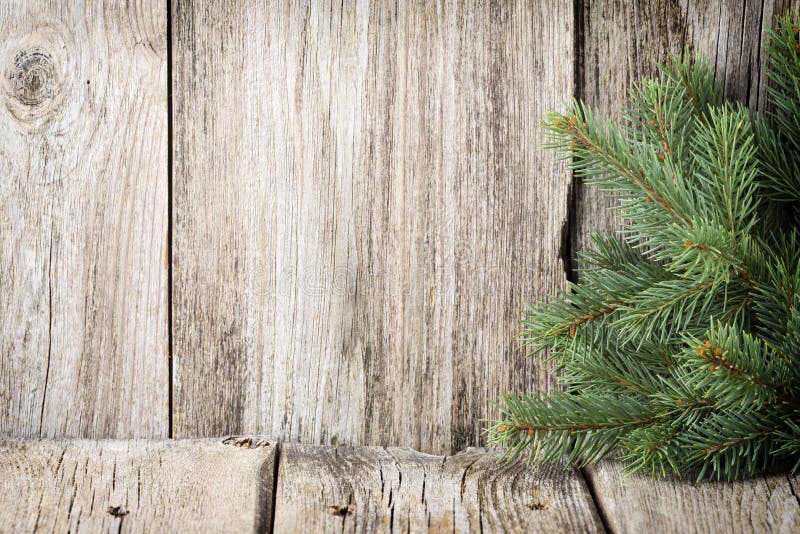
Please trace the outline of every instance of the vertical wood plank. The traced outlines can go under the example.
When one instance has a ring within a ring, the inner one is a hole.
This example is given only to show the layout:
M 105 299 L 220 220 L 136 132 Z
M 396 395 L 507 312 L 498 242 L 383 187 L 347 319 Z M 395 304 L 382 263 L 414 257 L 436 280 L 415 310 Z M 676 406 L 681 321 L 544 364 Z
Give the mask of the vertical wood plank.
M 469 0 L 426 2 L 362 2 L 174 3 L 175 113 L 175 248 L 174 252 L 175 434 L 184 436 L 254 431 L 306 442 L 392 444 L 441 453 L 480 441 L 481 418 L 496 415 L 490 401 L 506 389 L 547 389 L 553 382 L 539 360 L 526 359 L 515 342 L 521 307 L 563 285 L 565 276 L 559 255 L 566 214 L 568 175 L 550 152 L 541 151 L 540 115 L 571 97 L 573 88 L 573 2 L 477 2 Z
M 671 53 L 679 53 L 685 49 L 704 55 L 715 68 L 715 73 L 726 98 L 738 99 L 754 109 L 762 110 L 766 102 L 766 56 L 763 49 L 768 31 L 776 16 L 783 15 L 788 8 L 797 9 L 797 3 L 786 0 L 767 0 L 763 2 L 687 0 L 683 1 L 637 0 L 630 2 L 615 0 L 587 0 L 583 2 L 581 66 L 577 93 L 589 104 L 619 119 L 631 84 L 643 77 L 655 74 L 657 63 L 666 61 Z M 592 232 L 618 229 L 621 223 L 610 209 L 612 201 L 596 188 L 577 183 L 575 187 L 575 212 L 572 229 L 573 253 L 587 245 Z
M 450 457 L 428 455 L 405 449 L 366 447 L 332 447 L 289 444 L 282 448 L 276 491 L 275 532 L 449 532 L 602 532 L 602 526 L 589 493 L 578 471 L 560 466 L 526 465 L 524 461 L 498 463 L 499 452 L 472 448 Z
M 0 3 L 0 271 L 0 434 L 24 436 L 166 437 L 168 430 L 167 266 L 167 175 L 166 14 L 164 0 L 147 0 L 131 3 L 93 1 L 35 2 L 12 0 Z
M 0 439 L 0 523 L 3 532 L 65 532 L 82 533 L 111 532 L 266 532 L 271 523 L 271 508 L 276 449 L 265 440 L 256 438 L 242 439 L 217 439 L 156 441 L 144 440 L 96 440 L 25 441 L 14 439 Z

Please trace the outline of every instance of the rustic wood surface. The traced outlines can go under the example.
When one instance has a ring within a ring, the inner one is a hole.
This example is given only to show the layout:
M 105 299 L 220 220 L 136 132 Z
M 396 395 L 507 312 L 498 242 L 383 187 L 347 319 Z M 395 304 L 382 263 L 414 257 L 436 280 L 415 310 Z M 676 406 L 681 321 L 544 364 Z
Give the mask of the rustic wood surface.
M 174 311 L 174 429 L 176 437 L 259 431 L 305 442 L 391 444 L 444 453 L 480 441 L 481 418 L 497 414 L 490 402 L 500 391 L 547 389 L 553 380 L 539 360 L 524 357 L 515 339 L 523 304 L 549 294 L 566 280 L 559 253 L 565 223 L 568 175 L 551 152 L 542 151 L 541 114 L 570 98 L 573 88 L 573 2 L 365 2 L 274 3 L 267 10 L 261 2 L 173 3 L 175 128 Z
M 623 477 L 618 464 L 606 463 L 591 470 L 594 498 L 579 471 L 561 466 L 526 466 L 524 462 L 498 463 L 498 452 L 471 448 L 453 456 L 434 456 L 407 449 L 283 444 L 279 449 L 267 438 L 254 436 L 211 439 L 157 441 L 137 440 L 44 440 L 0 439 L 0 531 L 110 532 L 264 532 L 384 532 L 398 530 L 416 532 L 615 532 L 736 533 L 740 532 L 789 533 L 800 531 L 800 504 L 796 493 L 800 479 L 781 476 L 762 477 L 735 483 L 694 483 L 671 480 L 655 481 L 641 476 Z
M 0 435 L 33 436 L 163 437 L 168 435 L 167 208 L 166 12 L 162 0 L 144 0 L 137 2 L 63 1 L 41 2 L 6 0 L 0 3 Z
M 481 442 L 482 418 L 494 415 L 490 402 L 503 390 L 550 389 L 554 380 L 539 359 L 525 359 L 514 341 L 521 307 L 563 286 L 589 231 L 618 226 L 601 194 L 571 182 L 568 174 L 542 146 L 539 118 L 574 95 L 618 116 L 628 85 L 684 46 L 709 56 L 727 95 L 762 110 L 765 100 L 763 43 L 774 16 L 799 5 L 797 0 L 680 2 L 439 0 L 434 2 L 217 2 L 8 0 L 0 6 L 0 436 L 165 437 L 257 432 L 305 442 L 398 445 L 444 454 Z M 494 463 L 494 454 L 474 449 L 452 456 L 430 456 L 403 449 L 285 446 L 284 457 L 260 443 L 105 441 L 33 442 L 0 440 L 0 530 L 144 530 L 167 528 L 267 529 L 275 506 L 278 530 L 398 528 L 478 530 L 600 530 L 676 532 L 799 531 L 797 478 L 771 477 L 724 485 L 622 478 L 615 463 L 585 472 Z M 172 34 L 171 96 L 168 91 L 168 31 Z M 280 465 L 277 500 L 272 498 L 273 468 Z
M 354 448 L 295 445 L 282 445 L 275 505 L 275 532 L 427 532 L 599 532 L 602 527 L 588 491 L 578 471 L 557 466 L 527 466 L 523 463 L 497 464 L 498 454 L 481 449 L 469 449 L 454 456 L 431 456 L 406 449 L 367 447 Z
M 665 533 L 793 533 L 800 532 L 800 504 L 796 492 L 798 480 L 780 476 L 759 477 L 736 483 L 702 482 L 698 483 L 670 480 L 655 480 L 642 476 L 624 476 L 618 463 L 605 463 L 590 470 L 598 502 L 612 532 L 637 534 L 650 532 Z
M 133 440 L 129 441 L 27 441 L 11 439 L 0 439 L 0 532 L 243 532 L 266 531 L 270 526 L 275 454 L 276 448 L 260 438 L 238 439 L 223 439 L 156 441 Z

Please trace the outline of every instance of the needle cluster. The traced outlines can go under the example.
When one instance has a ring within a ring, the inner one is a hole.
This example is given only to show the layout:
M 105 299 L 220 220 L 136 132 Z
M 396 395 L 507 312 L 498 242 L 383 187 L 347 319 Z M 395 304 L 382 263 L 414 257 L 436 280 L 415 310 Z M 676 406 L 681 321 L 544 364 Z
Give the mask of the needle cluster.
M 548 115 L 546 123 L 554 147 L 568 161 L 578 176 L 613 195 L 625 228 L 615 235 L 594 235 L 592 248 L 580 254 L 580 281 L 549 301 L 527 309 L 521 340 L 536 351 L 547 349 L 560 372 L 563 391 L 548 395 L 506 394 L 499 402 L 503 417 L 487 429 L 490 443 L 505 446 L 511 458 L 525 451 L 533 458 L 546 462 L 567 455 L 572 462 L 586 464 L 611 456 L 623 459 L 629 471 L 644 471 L 657 476 L 694 473 L 698 478 L 737 479 L 778 467 L 800 468 L 800 36 L 796 22 L 787 16 L 772 30 L 769 52 L 769 111 L 758 116 L 736 102 L 724 102 L 710 66 L 701 59 L 674 58 L 656 78 L 643 80 L 632 89 L 623 123 L 615 123 L 579 101 L 567 112 Z

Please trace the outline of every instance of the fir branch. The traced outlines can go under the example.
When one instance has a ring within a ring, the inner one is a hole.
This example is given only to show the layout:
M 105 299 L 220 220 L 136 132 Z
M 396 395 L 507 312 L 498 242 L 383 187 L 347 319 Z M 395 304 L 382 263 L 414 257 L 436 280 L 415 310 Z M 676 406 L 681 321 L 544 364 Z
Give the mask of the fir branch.
M 620 129 L 599 118 L 595 111 L 580 103 L 576 103 L 570 115 L 552 114 L 545 126 L 552 133 L 554 141 L 549 146 L 559 148 L 568 147 L 572 150 L 573 158 L 572 168 L 594 185 L 605 185 L 616 189 L 619 185 L 617 180 L 622 179 L 626 184 L 639 189 L 653 202 L 659 205 L 675 219 L 688 223 L 687 219 L 682 215 L 647 181 L 643 168 L 631 165 L 633 159 L 629 149 L 631 142 L 622 133 Z
M 682 358 L 697 388 L 703 390 L 708 395 L 721 401 L 723 406 L 739 407 L 745 409 L 755 406 L 762 407 L 781 402 L 791 404 L 796 404 L 789 371 L 784 360 L 771 353 L 760 339 L 729 325 L 712 325 L 703 342 L 694 337 L 686 340 L 690 348 L 684 352 Z
M 498 404 L 503 417 L 487 429 L 490 443 L 506 446 L 506 458 L 528 451 L 530 458 L 548 462 L 566 455 L 571 462 L 590 463 L 614 454 L 627 463 L 627 472 L 644 471 L 656 476 L 696 473 L 699 478 L 736 479 L 788 462 L 800 470 L 800 242 L 799 217 L 781 219 L 781 209 L 774 204 L 800 202 L 800 37 L 795 21 L 785 17 L 773 33 L 770 51 L 771 110 L 766 116 L 755 116 L 737 104 L 723 103 L 711 69 L 705 62 L 675 56 L 657 79 L 645 80 L 632 89 L 625 124 L 614 124 L 578 101 L 567 113 L 550 115 L 547 124 L 553 147 L 569 160 L 577 175 L 611 193 L 626 224 L 619 236 L 593 236 L 592 248 L 579 255 L 581 281 L 549 301 L 527 309 L 521 339 L 535 349 L 548 349 L 565 391 L 546 396 L 506 394 Z

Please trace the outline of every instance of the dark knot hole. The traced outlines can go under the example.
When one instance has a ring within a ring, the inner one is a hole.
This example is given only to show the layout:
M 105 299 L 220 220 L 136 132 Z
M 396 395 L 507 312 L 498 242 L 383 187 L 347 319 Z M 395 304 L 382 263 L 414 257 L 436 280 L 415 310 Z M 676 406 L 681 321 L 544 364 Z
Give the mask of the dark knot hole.
M 51 56 L 43 50 L 26 50 L 20 52 L 16 55 L 13 68 L 9 78 L 12 83 L 15 96 L 19 101 L 28 106 L 38 106 L 53 96 L 53 88 L 56 82 L 55 69 Z

